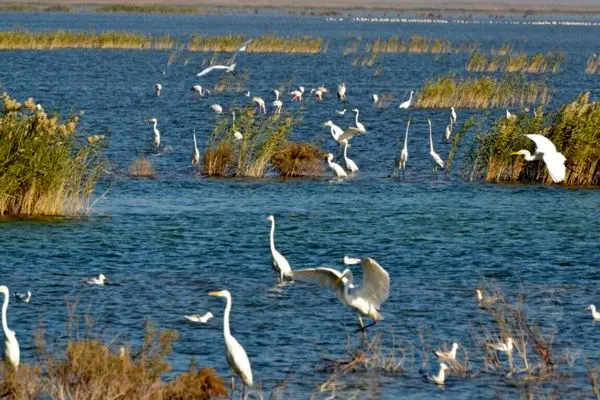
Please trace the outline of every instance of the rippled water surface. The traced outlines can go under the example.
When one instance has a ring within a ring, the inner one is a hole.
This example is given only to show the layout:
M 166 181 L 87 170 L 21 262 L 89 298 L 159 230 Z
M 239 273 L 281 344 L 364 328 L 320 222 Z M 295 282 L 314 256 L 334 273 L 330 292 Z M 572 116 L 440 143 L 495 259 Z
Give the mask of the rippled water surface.
M 451 377 L 442 390 L 422 378 L 419 332 L 424 326 L 432 348 L 456 340 L 468 349 L 473 370 L 481 369 L 483 356 L 477 338 L 480 326 L 494 327 L 475 303 L 474 289 L 485 282 L 497 284 L 511 300 L 522 289 L 529 317 L 548 334 L 553 334 L 556 354 L 583 349 L 593 365 L 600 333 L 583 307 L 600 300 L 598 262 L 600 258 L 599 191 L 531 185 L 493 185 L 460 181 L 458 165 L 448 179 L 432 180 L 428 152 L 426 116 L 433 118 L 437 150 L 444 159 L 450 147 L 439 140 L 449 116 L 448 110 L 412 110 L 409 167 L 404 181 L 388 178 L 408 114 L 394 106 L 376 110 L 370 102 L 370 93 L 394 92 L 397 103 L 411 89 L 418 90 L 426 79 L 448 72 L 463 74 L 467 54 L 381 56 L 379 77 L 372 68 L 352 67 L 351 58 L 339 55 L 348 37 L 407 36 L 418 34 L 460 41 L 480 41 L 485 49 L 508 42 L 526 51 L 564 51 L 567 56 L 559 74 L 539 76 L 553 88 L 552 108 L 586 89 L 598 94 L 600 78 L 583 74 L 586 59 L 600 46 L 599 27 L 327 23 L 324 19 L 275 16 L 166 16 L 79 14 L 0 14 L 0 29 L 124 30 L 157 34 L 167 32 L 182 38 L 194 32 L 255 35 L 263 33 L 322 35 L 330 44 L 328 53 L 316 55 L 239 55 L 238 68 L 249 75 L 248 90 L 270 100 L 272 87 L 303 84 L 307 89 L 323 83 L 334 89 L 340 81 L 348 82 L 351 106 L 358 106 L 368 134 L 353 141 L 350 155 L 362 169 L 359 176 L 338 184 L 328 178 L 299 180 L 238 180 L 210 179 L 193 174 L 190 162 L 193 129 L 204 143 L 217 118 L 208 107 L 216 102 L 228 107 L 247 103 L 245 96 L 228 91 L 199 101 L 189 91 L 206 53 L 183 53 L 167 68 L 168 51 L 77 50 L 0 52 L 0 84 L 19 100 L 32 95 L 49 109 L 64 112 L 83 110 L 82 127 L 87 133 L 109 132 L 113 175 L 99 185 L 96 196 L 108 191 L 89 217 L 75 220 L 4 221 L 0 226 L 0 280 L 14 291 L 33 291 L 32 304 L 10 304 L 9 325 L 17 331 L 24 361 L 33 358 L 34 331 L 41 325 L 59 342 L 66 337 L 67 300 L 77 300 L 79 313 L 93 316 L 96 333 L 107 340 L 139 342 L 146 319 L 181 333 L 171 359 L 175 373 L 186 369 L 192 357 L 226 375 L 221 320 L 224 301 L 207 296 L 208 290 L 227 289 L 233 293 L 232 330 L 249 354 L 255 376 L 265 394 L 293 368 L 295 372 L 286 393 L 289 398 L 308 398 L 329 375 L 314 368 L 322 357 L 341 358 L 348 340 L 357 345 L 356 315 L 325 290 L 298 283 L 277 289 L 270 263 L 267 214 L 277 217 L 276 245 L 294 268 L 325 265 L 340 269 L 343 255 L 368 255 L 378 260 L 391 274 L 391 296 L 382 311 L 385 317 L 368 335 L 383 334 L 386 350 L 399 343 L 410 353 L 406 373 L 400 376 L 353 375 L 341 399 L 357 392 L 359 398 L 437 397 L 486 398 L 503 394 L 510 398 L 531 389 L 538 395 L 558 390 L 562 395 L 592 397 L 582 358 L 567 379 L 530 388 L 511 384 L 500 374 L 479 374 L 471 378 Z M 337 116 L 334 111 L 342 107 L 332 95 L 321 104 L 306 102 L 303 125 L 294 131 L 294 139 L 317 140 L 326 150 L 337 151 L 322 122 L 332 118 L 342 126 L 351 124 L 353 115 Z M 163 143 L 175 152 L 148 155 L 159 173 L 155 180 L 128 179 L 126 169 L 140 151 L 150 151 L 152 132 L 147 117 L 158 117 Z M 209 311 L 217 316 L 207 325 L 185 324 L 182 314 Z M 80 280 L 102 272 L 117 286 L 88 287 Z M 458 110 L 459 122 L 482 111 Z M 200 82 L 211 89 L 219 77 L 213 74 Z M 153 87 L 159 81 L 165 93 L 157 99 Z M 285 108 L 298 108 L 285 95 Z M 429 356 L 428 372 L 435 372 L 436 366 Z M 487 110 L 491 115 L 501 115 L 505 110 Z

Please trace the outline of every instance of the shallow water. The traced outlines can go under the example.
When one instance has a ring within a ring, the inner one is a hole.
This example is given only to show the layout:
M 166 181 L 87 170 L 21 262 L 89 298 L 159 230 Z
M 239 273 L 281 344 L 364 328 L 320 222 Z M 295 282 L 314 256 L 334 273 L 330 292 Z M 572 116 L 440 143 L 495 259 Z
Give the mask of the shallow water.
M 551 108 L 588 89 L 597 96 L 600 80 L 583 74 L 586 58 L 599 48 L 598 28 L 476 25 L 405 25 L 330 23 L 317 18 L 224 16 L 171 16 L 72 14 L 0 14 L 0 29 L 118 29 L 159 34 L 166 32 L 183 37 L 193 32 L 258 34 L 268 32 L 284 34 L 317 33 L 330 40 L 330 52 L 316 56 L 241 54 L 238 60 L 240 70 L 249 74 L 248 89 L 270 100 L 270 89 L 290 80 L 310 88 L 325 82 L 332 90 L 341 80 L 349 84 L 350 105 L 359 107 L 368 135 L 353 141 L 349 154 L 362 169 L 359 176 L 340 183 L 324 178 L 300 180 L 213 180 L 193 174 L 190 162 L 193 129 L 204 142 L 216 119 L 208 105 L 217 102 L 226 107 L 247 102 L 245 96 L 228 92 L 197 100 L 189 92 L 205 53 L 183 53 L 167 68 L 168 52 L 152 51 L 73 50 L 0 52 L 0 84 L 16 98 L 34 97 L 52 111 L 84 110 L 82 126 L 88 133 L 109 133 L 113 174 L 97 188 L 97 196 L 110 189 L 90 217 L 78 219 L 4 221 L 0 227 L 0 280 L 14 291 L 33 291 L 32 304 L 10 304 L 9 325 L 18 332 L 23 361 L 32 360 L 34 332 L 42 324 L 58 345 L 66 336 L 67 300 L 77 301 L 79 315 L 92 315 L 96 324 L 93 332 L 107 340 L 139 342 L 145 320 L 154 320 L 160 328 L 174 328 L 181 334 L 171 359 L 175 373 L 186 369 L 192 357 L 226 375 L 221 320 L 224 301 L 206 296 L 208 291 L 226 288 L 233 293 L 232 330 L 249 354 L 256 379 L 266 394 L 292 367 L 294 371 L 286 396 L 306 399 L 329 374 L 314 369 L 321 356 L 342 358 L 348 336 L 357 345 L 356 316 L 325 290 L 298 283 L 277 289 L 271 267 L 266 216 L 273 213 L 277 220 L 276 244 L 294 268 L 326 265 L 341 269 L 341 257 L 368 255 L 379 261 L 391 274 L 391 297 L 383 307 L 384 319 L 369 334 L 384 333 L 386 350 L 396 339 L 416 357 L 403 376 L 352 376 L 343 398 L 356 391 L 361 398 L 435 397 L 489 398 L 497 394 L 513 397 L 528 390 L 491 373 L 465 379 L 451 376 L 444 390 L 424 382 L 420 372 L 419 328 L 428 326 L 431 347 L 457 340 L 468 349 L 474 370 L 481 368 L 482 355 L 474 334 L 482 324 L 492 329 L 489 319 L 476 305 L 473 290 L 484 282 L 497 284 L 511 300 L 522 288 L 529 317 L 555 338 L 556 353 L 583 347 L 592 363 L 600 334 L 583 307 L 598 300 L 600 233 L 597 227 L 600 193 L 596 190 L 530 185 L 496 185 L 461 182 L 457 166 L 447 180 L 432 181 L 428 150 L 426 115 L 433 119 L 437 151 L 445 158 L 449 146 L 439 140 L 449 117 L 448 110 L 413 110 L 406 181 L 388 178 L 408 113 L 397 108 L 373 109 L 369 94 L 391 91 L 399 99 L 428 79 L 450 70 L 462 75 L 467 54 L 381 56 L 382 75 L 373 78 L 373 69 L 352 67 L 351 57 L 338 57 L 347 37 L 421 34 L 460 41 L 479 40 L 487 48 L 508 41 L 528 51 L 566 51 L 566 59 L 559 74 L 542 76 L 554 90 Z M 307 101 L 303 125 L 293 133 L 296 139 L 319 140 L 328 151 L 337 150 L 322 122 L 332 118 L 342 126 L 351 124 L 353 115 L 337 116 L 333 111 L 342 107 L 332 96 L 322 104 Z M 155 180 L 128 179 L 123 172 L 140 151 L 149 151 L 152 133 L 147 117 L 158 117 L 164 146 L 172 146 L 175 152 L 149 156 L 159 173 Z M 557 390 L 564 396 L 592 396 L 582 360 L 577 361 L 572 377 L 554 387 L 551 383 L 531 388 L 539 394 Z M 210 310 L 217 316 L 208 325 L 190 325 L 182 315 Z M 81 280 L 101 272 L 118 285 L 101 288 L 84 285 Z M 459 122 L 482 111 L 458 110 Z M 200 83 L 212 88 L 218 77 L 211 75 Z M 164 95 L 156 99 L 153 87 L 160 81 Z M 430 359 L 428 370 L 436 373 L 435 362 Z M 285 97 L 285 107 L 299 108 Z M 490 110 L 491 115 L 501 115 L 505 110 Z

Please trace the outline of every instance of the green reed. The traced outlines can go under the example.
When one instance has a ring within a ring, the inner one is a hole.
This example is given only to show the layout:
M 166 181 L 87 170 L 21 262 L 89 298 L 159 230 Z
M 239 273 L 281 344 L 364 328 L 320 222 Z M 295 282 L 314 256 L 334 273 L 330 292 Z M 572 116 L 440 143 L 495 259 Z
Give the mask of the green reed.
M 549 72 L 556 73 L 565 57 L 564 53 L 555 53 L 549 52 L 545 54 L 540 53 L 530 56 L 523 52 L 504 55 L 498 54 L 490 56 L 489 58 L 480 52 L 474 52 L 466 63 L 466 70 L 470 72 L 494 72 L 525 73 L 542 73 Z
M 386 38 L 379 37 L 373 41 L 365 43 L 365 51 L 368 53 L 419 53 L 434 54 L 447 53 L 453 51 L 453 47 L 452 42 L 448 40 L 428 38 L 416 35 L 411 37 L 408 41 L 404 41 L 395 36 L 393 36 Z
M 326 46 L 322 38 L 306 36 L 286 37 L 281 37 L 273 35 L 262 35 L 253 39 L 247 48 L 246 52 L 263 53 L 299 53 L 312 54 L 326 52 Z M 193 35 L 188 43 L 187 50 L 192 51 L 211 52 L 234 52 L 248 39 L 242 36 L 229 34 L 222 36 L 213 36 Z

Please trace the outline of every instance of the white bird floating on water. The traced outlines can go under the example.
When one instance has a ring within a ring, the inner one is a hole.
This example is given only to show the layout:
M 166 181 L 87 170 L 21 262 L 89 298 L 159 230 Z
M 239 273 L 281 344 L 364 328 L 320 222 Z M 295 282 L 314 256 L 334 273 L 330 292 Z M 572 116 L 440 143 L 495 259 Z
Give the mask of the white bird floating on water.
M 399 106 L 400 109 L 407 109 L 410 107 L 412 100 L 412 98 L 414 93 L 411 89 L 410 94 L 410 96 L 408 100 L 401 103 Z
M 346 166 L 346 167 L 350 172 L 354 174 L 360 171 L 358 167 L 354 161 L 347 157 L 347 152 L 348 142 L 346 141 L 344 145 L 344 158 Z
M 388 272 L 373 259 L 368 257 L 360 259 L 344 258 L 354 264 L 360 262 L 362 267 L 362 279 L 360 288 L 353 285 L 353 276 L 351 270 L 347 269 L 342 272 L 329 268 L 322 267 L 293 270 L 294 280 L 318 284 L 327 288 L 334 292 L 341 301 L 355 310 L 358 317 L 361 329 L 366 329 L 362 320 L 363 315 L 372 319 L 374 323 L 379 320 L 384 320 L 379 311 L 381 306 L 389 297 L 390 278 Z
M 217 65 L 211 66 L 203 70 L 195 76 L 200 77 L 206 75 L 214 70 L 224 70 L 224 72 L 230 72 L 235 74 L 235 68 L 236 64 L 234 63 L 230 65 Z
M 337 94 L 340 101 L 345 102 L 346 100 L 346 87 L 345 83 L 341 83 L 338 87 L 337 90 Z
M 245 398 L 245 392 L 246 386 L 253 386 L 253 379 L 251 367 L 249 359 L 244 349 L 235 338 L 231 335 L 229 323 L 230 319 L 230 313 L 232 305 L 232 301 L 230 292 L 226 290 L 209 292 L 209 296 L 226 297 L 226 304 L 223 321 L 224 331 L 225 351 L 226 359 L 230 367 L 230 371 L 234 371 L 240 378 L 243 384 L 242 398 Z M 231 381 L 231 393 L 234 393 L 235 381 L 235 377 L 232 372 Z
M 31 291 L 27 291 L 26 293 L 22 293 L 16 292 L 14 294 L 15 300 L 19 301 L 20 302 L 29 303 L 31 299 L 32 295 Z
M 595 305 L 591 304 L 586 309 L 586 311 L 591 311 L 593 320 L 596 321 L 600 321 L 600 314 L 596 309 Z
M 200 97 L 204 97 L 206 94 L 210 94 L 210 91 L 206 89 L 206 90 L 200 85 L 193 85 L 191 89 L 193 91 L 199 95 Z
M 157 127 L 158 120 L 155 118 L 150 118 L 145 121 L 153 123 L 153 131 L 154 137 L 153 144 L 156 150 L 157 149 L 158 149 L 160 145 L 160 133 Z
M 440 156 L 436 153 L 433 147 L 432 134 L 432 130 L 431 121 L 428 117 L 429 132 L 430 152 L 431 153 L 429 153 L 434 165 L 433 170 L 435 178 L 437 178 L 437 171 L 438 167 L 443 168 L 444 168 L 444 163 Z
M 263 112 L 263 114 L 266 114 L 266 109 L 264 100 L 260 97 L 253 97 L 252 100 L 255 106 L 255 112 Z
M 455 360 L 456 358 L 457 351 L 459 346 L 457 342 L 454 342 L 452 345 L 451 350 L 447 351 L 435 351 L 434 354 L 439 358 L 445 360 Z
M 162 86 L 159 82 L 155 85 L 156 95 L 157 96 L 159 97 L 161 94 Z
M 428 376 L 428 379 L 432 382 L 439 385 L 443 385 L 445 382 L 445 373 L 449 368 L 444 362 L 440 363 L 440 369 L 437 375 L 432 376 Z
M 193 166 L 197 166 L 199 164 L 200 160 L 200 153 L 198 148 L 197 143 L 195 132 L 193 132 L 194 146 L 194 150 L 192 156 L 192 164 Z
M 347 110 L 345 108 L 342 110 L 336 110 L 336 114 L 340 115 L 344 115 L 345 114 Z
M 338 164 L 332 161 L 334 157 L 333 154 L 329 153 L 328 155 L 327 153 L 327 161 L 329 166 L 332 170 L 337 178 L 346 178 L 347 174 L 342 167 Z
M 520 150 L 512 154 L 515 155 L 525 155 L 525 161 L 543 160 L 550 175 L 550 176 L 554 183 L 560 183 L 565 179 L 566 171 L 565 163 L 566 159 L 563 154 L 557 151 L 555 146 L 547 137 L 537 134 L 529 134 L 524 135 L 536 144 L 536 148 L 533 155 L 527 150 Z
M 290 93 L 291 97 L 292 95 L 292 101 L 296 101 L 300 102 L 302 101 L 302 97 L 305 90 L 306 89 L 302 86 L 299 86 L 298 89 L 291 92 Z
M 203 315 L 202 316 L 198 314 L 186 315 L 183 317 L 192 322 L 199 323 L 207 323 L 210 319 L 214 317 L 212 313 L 208 312 Z
M 281 284 L 285 280 L 293 280 L 293 275 L 292 270 L 288 261 L 280 252 L 276 250 L 275 245 L 274 237 L 275 231 L 275 219 L 273 215 L 270 215 L 266 218 L 271 222 L 270 239 L 270 246 L 272 258 L 272 265 L 273 269 L 278 275 L 278 280 Z
M 8 328 L 7 317 L 7 312 L 9 300 L 9 291 L 8 287 L 3 285 L 4 286 L 0 286 L 0 291 L 4 296 L 1 319 L 4 337 L 3 357 L 4 361 L 11 364 L 15 369 L 18 369 L 20 358 L 20 350 L 15 331 Z
M 86 282 L 87 284 L 100 285 L 104 285 L 109 282 L 105 275 L 101 273 L 96 277 L 89 278 Z
M 223 112 L 223 109 L 221 105 L 214 103 L 216 104 L 212 104 L 210 107 L 214 112 L 219 114 Z

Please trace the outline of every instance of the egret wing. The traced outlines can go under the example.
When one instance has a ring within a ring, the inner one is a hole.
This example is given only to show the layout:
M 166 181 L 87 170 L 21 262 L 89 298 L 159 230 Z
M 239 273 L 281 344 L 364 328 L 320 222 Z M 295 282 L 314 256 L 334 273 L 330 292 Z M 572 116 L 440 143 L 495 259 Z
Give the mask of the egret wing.
M 339 279 L 342 275 L 340 272 L 331 268 L 321 267 L 315 268 L 308 268 L 296 270 L 293 270 L 293 276 L 294 280 L 317 284 L 331 290 L 338 298 L 343 299 L 344 289 L 343 281 Z
M 536 152 L 547 154 L 548 153 L 556 153 L 557 151 L 555 146 L 549 139 L 544 136 L 537 134 L 528 134 L 524 136 L 526 136 L 536 144 Z
M 544 153 L 543 160 L 552 179 L 556 183 L 560 183 L 565 179 L 566 171 L 565 163 L 566 159 L 562 153 L 558 153 Z
M 351 127 L 347 129 L 337 138 L 338 142 L 343 142 L 343 141 L 351 139 L 352 137 L 356 135 L 361 135 L 365 133 L 361 131 L 361 130 L 355 127 Z
M 377 308 L 388 299 L 389 295 L 390 279 L 388 272 L 373 259 L 369 257 L 363 258 L 361 263 L 363 274 L 361 285 L 359 291 L 361 296 L 371 301 L 375 306 Z

